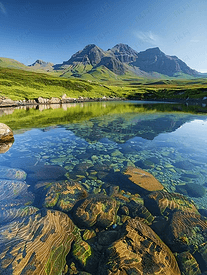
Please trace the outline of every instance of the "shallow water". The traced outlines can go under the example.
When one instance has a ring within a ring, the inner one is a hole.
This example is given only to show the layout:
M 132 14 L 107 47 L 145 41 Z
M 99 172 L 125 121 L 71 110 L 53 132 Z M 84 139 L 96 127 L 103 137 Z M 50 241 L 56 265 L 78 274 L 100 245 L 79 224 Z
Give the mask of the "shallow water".
M 12 168 L 19 168 L 27 172 L 28 176 L 26 182 L 31 188 L 36 184 L 35 179 L 30 180 L 30 166 L 56 165 L 63 167 L 74 177 L 76 165 L 86 162 L 93 166 L 99 164 L 107 164 L 116 172 L 121 171 L 128 166 L 137 166 L 153 174 L 164 186 L 169 191 L 175 192 L 177 186 L 187 183 L 196 183 L 207 188 L 207 157 L 206 153 L 207 145 L 207 114 L 193 114 L 180 111 L 158 111 L 163 108 L 164 104 L 140 104 L 140 102 L 107 102 L 101 103 L 70 104 L 64 111 L 70 121 L 73 116 L 72 122 L 68 123 L 65 115 L 62 123 L 54 124 L 53 119 L 56 120 L 58 116 L 52 109 L 48 110 L 46 121 L 39 123 L 47 126 L 32 128 L 32 124 L 36 125 L 35 120 L 41 114 L 44 118 L 44 111 L 35 110 L 27 117 L 31 125 L 25 124 L 29 129 L 22 127 L 21 118 L 27 116 L 28 110 L 22 110 L 21 117 L 15 120 L 15 113 L 20 110 L 14 110 L 13 114 L 7 115 L 10 120 L 7 124 L 13 128 L 15 135 L 15 141 L 10 151 L 0 155 L 0 165 Z M 99 186 L 104 183 L 94 177 L 87 176 L 81 179 L 81 183 L 86 183 L 91 192 L 95 186 Z M 206 208 L 207 202 L 207 193 L 201 197 L 194 197 L 191 191 L 191 196 L 199 208 Z M 175 109 L 172 104 L 165 108 Z M 5 121 L 5 115 L 1 119 Z M 61 123 L 61 114 L 59 118 Z
M 12 147 L 5 153 L 0 155 L 0 183 L 4 192 L 0 197 L 0 219 L 5 216 L 4 211 L 11 209 L 10 214 L 7 213 L 7 222 L 11 213 L 11 220 L 15 216 L 14 209 L 27 205 L 42 208 L 42 198 L 38 191 L 40 186 L 44 186 L 45 182 L 66 179 L 73 180 L 80 183 L 87 191 L 97 194 L 105 183 L 118 185 L 125 191 L 135 192 L 132 187 L 126 185 L 120 179 L 120 174 L 129 166 L 138 167 L 150 173 L 170 192 L 179 192 L 194 201 L 199 209 L 204 209 L 202 213 L 206 215 L 207 203 L 207 149 L 207 114 L 203 111 L 177 104 L 161 104 L 137 102 L 104 102 L 98 103 L 70 104 L 63 109 L 49 110 L 28 109 L 24 110 L 12 110 L 1 116 L 0 121 L 9 125 L 14 130 L 15 141 Z M 19 184 L 18 179 L 12 183 L 15 191 L 11 194 L 8 189 L 5 173 L 5 169 L 9 170 L 10 167 L 26 171 L 25 178 L 21 179 L 23 186 Z M 107 167 L 109 174 L 106 179 L 98 174 L 104 173 L 102 167 Z M 184 188 L 187 183 L 188 188 Z

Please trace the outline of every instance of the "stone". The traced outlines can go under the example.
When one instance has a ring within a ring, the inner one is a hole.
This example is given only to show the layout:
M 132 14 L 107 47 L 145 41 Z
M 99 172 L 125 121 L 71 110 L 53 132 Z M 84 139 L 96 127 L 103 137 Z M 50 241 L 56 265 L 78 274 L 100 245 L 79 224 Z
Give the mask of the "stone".
M 67 179 L 65 176 L 67 170 L 60 166 L 56 165 L 36 165 L 38 166 L 34 166 L 30 167 L 30 172 L 29 170 L 27 180 L 30 181 L 35 181 L 54 180 L 60 180 Z
M 23 181 L 25 180 L 27 176 L 26 172 L 20 169 L 16 169 L 3 166 L 1 166 L 0 169 L 0 179 L 4 179 L 15 180 Z
M 98 227 L 105 228 L 109 227 L 115 223 L 116 221 L 116 217 L 118 209 L 118 206 L 116 200 L 104 195 L 93 195 L 89 197 L 88 197 L 82 201 L 82 203 L 76 207 L 75 208 L 73 212 L 73 216 L 75 220 L 80 227 L 91 227 L 95 225 Z
M 207 237 L 205 232 L 207 231 L 207 221 L 200 216 L 200 215 L 193 213 L 185 212 L 181 211 L 177 211 L 172 214 L 172 218 L 171 219 L 170 224 L 167 230 L 166 242 L 173 251 L 177 251 L 180 252 L 183 250 L 188 250 L 192 253 L 196 251 L 193 250 L 197 250 L 198 246 L 206 242 L 207 241 Z
M 187 195 L 191 197 L 203 197 L 205 195 L 206 191 L 204 187 L 202 185 L 194 183 L 187 183 L 189 184 L 181 185 L 177 185 L 176 188 L 177 191 L 185 195 Z
M 12 131 L 10 127 L 3 123 L 0 123 L 0 143 L 9 142 L 15 141 L 14 140 L 14 136 Z
M 185 212 L 195 213 L 198 214 L 198 211 L 194 203 L 182 195 L 177 193 L 170 193 L 166 191 L 155 191 L 157 192 L 153 192 L 146 197 L 145 205 L 153 215 L 167 215 L 174 210 L 181 210 Z
M 125 170 L 124 174 L 129 176 L 129 180 L 130 180 L 137 185 L 142 188 L 148 191 L 156 191 L 161 190 L 164 188 L 160 182 L 153 176 L 149 173 L 141 169 L 134 167 L 127 167 L 126 172 Z
M 192 254 L 196 251 L 198 247 L 207 241 L 206 230 L 207 232 L 207 221 L 199 215 L 198 214 L 180 211 L 175 211 L 172 215 L 168 229 L 167 228 L 166 242 L 173 251 L 177 251 L 180 252 L 184 250 L 189 250 Z
M 5 143 L 0 143 L 0 154 L 4 154 L 5 153 L 12 147 L 13 143 L 14 142 L 3 142 Z
M 99 269 L 99 275 L 106 274 L 114 275 L 121 274 L 136 274 L 145 275 L 149 274 L 170 275 L 181 275 L 177 262 L 173 254 L 168 247 L 167 247 L 150 227 L 138 220 L 134 219 L 130 219 L 123 225 L 121 237 L 113 243 L 107 250 L 106 256 L 100 260 Z
M 65 214 L 58 211 L 48 210 L 45 209 L 19 221 L 14 222 L 0 228 L 0 274 L 27 274 L 40 275 L 38 274 L 47 275 L 58 275 L 63 273 L 61 272 L 65 269 L 66 263 L 66 256 L 70 251 L 72 242 L 76 240 L 77 236 L 77 229 L 69 217 Z
M 25 205 L 31 205 L 34 200 L 34 195 L 30 192 L 28 190 L 29 185 L 22 181 L 12 180 L 0 180 L 0 206 L 3 207 L 19 207 Z
M 197 275 L 201 274 L 201 271 L 199 267 L 198 263 L 191 253 L 189 251 L 185 251 L 181 253 L 178 254 L 177 258 L 180 269 L 181 270 L 182 274 L 193 275 Z
M 52 183 L 48 182 L 46 186 L 49 185 L 49 187 L 46 194 L 44 202 L 44 206 L 51 208 L 55 207 L 55 206 L 60 210 L 66 212 L 70 211 L 78 201 L 88 196 L 88 194 L 86 190 L 78 183 L 76 183 L 70 182 L 66 180 L 67 181 L 61 181 Z
M 61 102 L 59 98 L 51 97 L 53 98 L 49 99 L 49 103 L 52 104 L 59 104 Z

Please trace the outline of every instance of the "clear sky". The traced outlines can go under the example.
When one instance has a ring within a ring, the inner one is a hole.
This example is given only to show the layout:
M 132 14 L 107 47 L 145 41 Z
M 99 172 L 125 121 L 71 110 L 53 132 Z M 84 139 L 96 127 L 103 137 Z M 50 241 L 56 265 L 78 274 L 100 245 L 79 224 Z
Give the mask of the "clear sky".
M 202 72 L 207 72 L 207 0 L 112 0 L 66 0 L 0 0 L 0 56 L 12 58 L 28 65 L 39 59 L 57 64 L 69 59 L 72 54 L 83 48 L 88 44 L 95 44 L 104 50 L 108 49 L 119 43 L 123 43 L 127 44 L 139 52 L 157 46 L 165 53 L 169 55 L 175 55 L 184 61 L 192 68 Z

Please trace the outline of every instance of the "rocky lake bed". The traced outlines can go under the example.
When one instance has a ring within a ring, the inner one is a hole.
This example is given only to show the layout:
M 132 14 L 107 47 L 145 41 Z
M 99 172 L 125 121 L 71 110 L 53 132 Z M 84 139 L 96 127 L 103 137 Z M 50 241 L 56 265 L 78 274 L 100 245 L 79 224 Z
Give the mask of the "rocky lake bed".
M 132 112 L 110 114 L 75 123 L 61 124 L 27 130 L 23 129 L 14 130 L 14 141 L 6 152 L 0 155 L 0 274 L 83 274 L 87 275 L 104 274 L 179 274 L 186 275 L 207 273 L 207 181 L 206 132 L 206 116 L 187 113 Z

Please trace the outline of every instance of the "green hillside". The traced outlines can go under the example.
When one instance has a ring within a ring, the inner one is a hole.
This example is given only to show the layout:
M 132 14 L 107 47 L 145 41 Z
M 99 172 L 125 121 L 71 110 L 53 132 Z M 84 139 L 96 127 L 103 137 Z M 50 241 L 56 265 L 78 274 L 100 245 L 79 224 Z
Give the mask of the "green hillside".
M 149 79 L 138 77 L 136 78 L 129 75 L 127 79 L 120 75 L 116 80 L 111 71 L 100 67 L 95 71 L 91 70 L 90 77 L 92 78 L 83 80 L 72 77 L 69 78 L 59 77 L 59 74 L 53 75 L 50 73 L 40 73 L 18 69 L 6 68 L 0 67 L 0 96 L 4 96 L 13 100 L 36 99 L 40 96 L 46 98 L 56 97 L 61 98 L 64 93 L 69 97 L 74 98 L 82 97 L 95 98 L 99 98 L 104 96 L 109 97 L 120 97 L 128 99 L 157 100 L 175 99 L 202 98 L 207 96 L 207 79 L 182 80 L 176 79 L 165 79 L 161 80 L 155 79 Z M 106 82 L 100 82 L 100 76 L 106 79 Z

